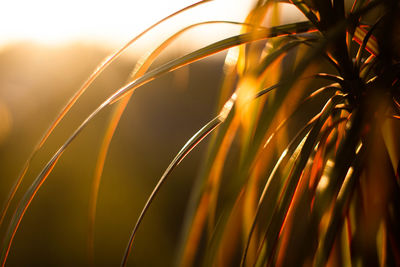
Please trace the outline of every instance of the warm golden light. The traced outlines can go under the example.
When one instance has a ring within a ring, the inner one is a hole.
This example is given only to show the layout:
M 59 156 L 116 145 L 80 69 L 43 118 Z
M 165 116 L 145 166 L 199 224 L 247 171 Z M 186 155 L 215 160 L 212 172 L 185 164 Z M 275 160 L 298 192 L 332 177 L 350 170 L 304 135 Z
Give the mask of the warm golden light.
M 2 4 L 2 14 L 0 18 L 0 44 L 16 41 L 26 40 L 50 44 L 74 40 L 97 41 L 108 43 L 122 42 L 128 40 L 155 22 L 176 11 L 198 1 L 183 1 L 179 0 L 169 1 L 128 1 L 124 0 L 108 1 L 96 1 L 92 0 L 82 1 L 74 0 L 64 1 L 37 0 L 39 1 L 17 0 L 7 2 Z M 173 27 L 193 22 L 209 20 L 242 20 L 252 5 L 251 1 L 237 0 L 216 0 L 202 5 L 172 20 Z M 211 34 L 209 29 L 202 34 Z

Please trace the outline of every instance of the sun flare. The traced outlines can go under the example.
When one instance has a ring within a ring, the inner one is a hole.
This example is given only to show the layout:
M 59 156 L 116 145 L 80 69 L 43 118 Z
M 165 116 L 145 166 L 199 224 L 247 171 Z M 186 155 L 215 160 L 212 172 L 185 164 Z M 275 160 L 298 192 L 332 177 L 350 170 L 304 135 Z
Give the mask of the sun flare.
M 36 1 L 16 0 L 3 3 L 0 19 L 0 44 L 16 41 L 26 40 L 49 44 L 59 43 L 76 40 L 108 42 L 120 42 L 127 39 L 140 32 L 158 20 L 196 1 L 184 1 L 180 0 L 166 1 L 128 1 L 124 0 L 108 1 L 96 1 L 92 0 L 84 1 L 73 0 L 67 1 L 60 1 L 40 0 Z M 206 3 L 199 7 L 184 14 L 172 23 L 181 24 L 193 21 L 212 19 L 225 20 L 238 20 L 242 19 L 251 6 L 251 1 L 236 0 L 232 1 L 220 0 Z M 230 10 L 226 9 L 227 2 L 230 2 Z

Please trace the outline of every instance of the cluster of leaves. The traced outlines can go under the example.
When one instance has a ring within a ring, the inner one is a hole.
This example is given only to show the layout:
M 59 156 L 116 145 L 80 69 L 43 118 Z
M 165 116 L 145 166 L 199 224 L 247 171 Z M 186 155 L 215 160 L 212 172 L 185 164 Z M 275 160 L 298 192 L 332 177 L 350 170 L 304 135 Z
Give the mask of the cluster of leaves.
M 209 21 L 188 26 L 170 37 L 138 64 L 129 83 L 105 100 L 76 130 L 47 163 L 20 201 L 9 222 L 7 232 L 2 238 L 1 262 L 4 266 L 15 234 L 26 210 L 39 189 L 67 147 L 95 116 L 107 106 L 116 104 L 99 156 L 92 190 L 90 215 L 92 228 L 88 236 L 93 245 L 93 229 L 100 178 L 109 145 L 120 118 L 135 89 L 163 74 L 229 48 L 224 68 L 225 76 L 221 91 L 219 113 L 187 142 L 165 171 L 148 200 L 132 232 L 121 265 L 126 265 L 140 224 L 157 193 L 174 169 L 196 145 L 213 132 L 203 169 L 196 182 L 186 216 L 178 262 L 181 266 L 284 265 L 391 265 L 400 264 L 400 233 L 396 226 L 400 221 L 399 145 L 396 138 L 400 108 L 399 96 L 400 48 L 397 44 L 400 8 L 396 0 L 355 0 L 349 8 L 346 0 L 289 1 L 306 16 L 307 21 L 270 27 L 263 26 L 268 19 L 273 26 L 278 22 L 278 11 L 283 1 L 259 0 L 243 23 L 224 21 Z M 214 43 L 148 71 L 152 62 L 169 44 L 184 32 L 200 24 L 228 23 L 242 25 L 242 33 Z M 11 192 L 1 216 L 2 223 L 32 159 L 70 108 L 99 74 L 130 45 L 164 20 L 210 0 L 204 0 L 183 9 L 157 23 L 135 38 L 109 58 L 95 71 L 62 111 L 33 152 Z
M 212 142 L 194 210 L 191 215 L 182 256 L 183 266 L 189 266 L 199 259 L 207 265 L 229 266 L 239 264 L 252 266 L 277 265 L 292 266 L 300 264 L 322 266 L 327 265 L 399 265 L 399 233 L 396 226 L 400 217 L 398 162 L 398 144 L 395 140 L 398 127 L 398 106 L 399 73 L 397 34 L 399 4 L 395 1 L 355 1 L 349 10 L 345 10 L 345 1 L 328 1 L 292 2 L 309 20 L 303 24 L 287 25 L 288 29 L 277 33 L 265 43 L 254 42 L 242 47 L 238 54 L 236 63 L 227 74 L 227 85 L 231 79 L 230 75 L 238 77 L 238 82 L 227 86 L 237 99 L 235 107 Z M 251 24 L 261 25 L 267 10 L 275 8 L 273 3 L 260 1 L 248 18 Z M 238 151 L 234 171 L 226 174 L 227 154 L 233 146 Z M 323 88 L 307 81 L 311 77 L 326 80 Z M 276 89 L 265 97 L 260 97 L 263 88 Z M 203 251 L 199 249 L 202 241 L 206 247 Z

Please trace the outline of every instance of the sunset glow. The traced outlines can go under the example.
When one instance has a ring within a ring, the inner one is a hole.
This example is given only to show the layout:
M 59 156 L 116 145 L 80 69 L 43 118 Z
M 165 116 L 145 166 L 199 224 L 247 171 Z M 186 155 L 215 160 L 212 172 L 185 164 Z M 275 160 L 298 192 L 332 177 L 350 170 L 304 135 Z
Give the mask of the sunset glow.
M 49 44 L 78 40 L 112 43 L 124 41 L 137 34 L 160 19 L 196 1 L 184 1 L 180 0 L 168 1 L 128 1 L 124 0 L 110 1 L 96 1 L 92 0 L 84 1 L 73 0 L 67 1 L 60 1 L 40 0 L 34 1 L 22 0 L 6 1 L 1 5 L 0 28 L 0 44 L 18 41 L 32 41 Z M 242 20 L 251 6 L 251 1 L 237 0 L 217 0 L 202 5 L 180 16 L 172 23 L 177 26 L 187 23 L 196 22 L 203 20 Z

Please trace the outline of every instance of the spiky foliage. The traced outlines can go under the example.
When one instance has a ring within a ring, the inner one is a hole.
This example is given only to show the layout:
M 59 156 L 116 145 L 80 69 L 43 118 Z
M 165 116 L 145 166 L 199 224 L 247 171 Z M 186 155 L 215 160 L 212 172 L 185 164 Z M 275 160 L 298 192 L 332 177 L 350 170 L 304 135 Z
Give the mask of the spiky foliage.
M 202 265 L 206 266 L 325 265 L 400 265 L 400 233 L 396 226 L 400 222 L 399 145 L 395 135 L 399 130 L 400 107 L 399 100 L 400 50 L 398 44 L 400 6 L 395 0 L 355 1 L 349 3 L 343 0 L 289 1 L 306 16 L 307 21 L 284 25 L 276 25 L 280 1 L 259 0 L 242 25 L 242 33 L 220 41 L 169 62 L 149 72 L 148 68 L 160 52 L 181 33 L 198 25 L 190 25 L 164 42 L 146 59 L 139 63 L 131 82 L 113 94 L 89 116 L 53 156 L 25 194 L 14 214 L 2 242 L 2 263 L 4 264 L 17 228 L 28 206 L 66 148 L 94 117 L 107 106 L 120 101 L 105 137 L 99 160 L 93 189 L 90 215 L 93 225 L 99 181 L 110 141 L 133 90 L 165 73 L 229 48 L 225 64 L 225 79 L 222 87 L 218 114 L 186 143 L 165 171 L 148 200 L 134 227 L 121 263 L 126 265 L 142 220 L 161 187 L 174 169 L 195 146 L 213 132 L 203 168 L 193 189 L 192 198 L 186 214 L 186 226 L 182 231 L 182 240 L 176 263 L 183 266 Z M 135 38 L 94 73 L 58 117 L 35 150 L 10 195 L 11 202 L 34 155 L 75 101 L 106 66 L 137 38 Z M 270 20 L 271 27 L 264 27 L 265 20 Z M 204 23 L 233 23 L 213 21 Z M 8 210 L 8 202 L 1 218 Z
M 395 141 L 397 128 L 399 70 L 396 39 L 399 6 L 396 1 L 355 1 L 350 11 L 345 9 L 345 1 L 292 2 L 309 20 L 310 29 L 318 30 L 307 34 L 297 34 L 300 24 L 293 25 L 290 35 L 269 39 L 263 44 L 253 43 L 241 48 L 229 75 L 238 75 L 238 82 L 231 89 L 237 97 L 236 106 L 225 125 L 214 138 L 198 190 L 200 196 L 188 218 L 189 227 L 184 240 L 181 263 L 188 267 L 200 259 L 204 265 L 234 266 L 240 262 L 244 266 L 282 265 L 287 266 L 308 265 L 390 265 L 399 264 L 399 234 L 396 227 L 399 217 L 398 145 Z M 247 20 L 257 24 L 264 20 L 265 10 L 276 5 L 267 1 L 258 4 Z M 276 91 L 250 102 L 253 94 L 276 83 Z M 228 167 L 227 155 L 234 146 L 237 155 L 233 165 Z M 321 78 L 321 83 L 309 82 L 310 77 Z M 205 249 L 201 250 L 201 243 L 205 243 Z M 234 168 L 228 174 L 226 168 Z

